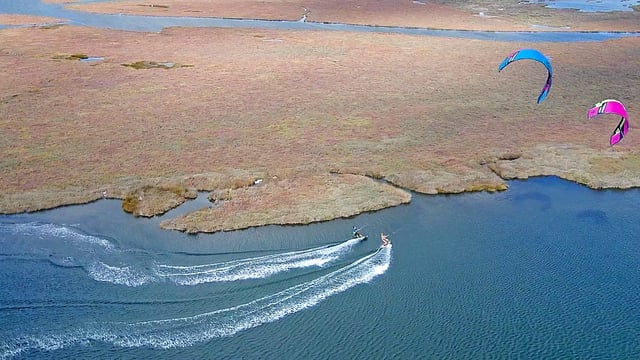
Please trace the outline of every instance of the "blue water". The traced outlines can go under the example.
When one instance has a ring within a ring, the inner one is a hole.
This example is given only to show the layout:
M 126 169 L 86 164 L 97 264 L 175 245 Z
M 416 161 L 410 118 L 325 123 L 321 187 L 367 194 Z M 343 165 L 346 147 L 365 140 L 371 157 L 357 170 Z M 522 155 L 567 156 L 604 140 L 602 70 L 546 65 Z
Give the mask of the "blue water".
M 640 243 L 640 190 L 598 191 L 551 177 L 510 182 L 508 192 L 433 196 L 415 195 L 412 204 L 346 219 L 303 226 L 269 226 L 240 231 L 196 236 L 158 229 L 160 218 L 136 219 L 122 212 L 118 201 L 108 200 L 36 213 L 0 217 L 0 358 L 109 358 L 140 359 L 175 358 L 185 359 L 294 358 L 316 359 L 427 358 L 636 358 L 640 357 Z M 364 226 L 369 241 L 346 241 L 352 225 Z M 380 231 L 391 233 L 392 247 L 378 251 Z
M 36 213 L 0 217 L 0 358 L 232 359 L 513 358 L 640 358 L 640 304 L 638 300 L 640 269 L 639 223 L 640 190 L 594 191 L 553 177 L 511 182 L 508 192 L 434 196 L 415 195 L 412 204 L 352 218 L 304 226 L 269 226 L 227 233 L 191 235 L 158 229 L 160 220 L 205 204 L 201 197 L 162 217 L 141 220 L 123 213 L 119 201 L 108 200 Z M 155 32 L 165 26 L 243 26 L 360 31 L 397 31 L 428 35 L 496 39 L 523 39 L 511 33 L 479 32 L 441 32 L 432 30 L 301 23 L 187 18 L 153 18 L 77 13 L 37 0 L 0 0 L 0 12 L 55 16 L 68 19 L 71 24 Z M 617 34 L 551 33 L 523 33 L 529 41 L 585 41 L 621 36 Z M 354 224 L 372 237 L 366 241 L 346 240 Z M 393 246 L 379 250 L 377 233 L 390 232 Z
M 65 9 L 62 5 L 42 3 L 41 0 L 0 0 L 0 13 L 46 16 L 62 19 L 71 25 L 75 25 L 133 31 L 157 32 L 167 27 L 207 27 L 230 28 L 255 28 L 289 30 L 307 30 L 396 33 L 426 36 L 450 37 L 483 40 L 545 42 L 589 42 L 640 36 L 638 32 L 575 32 L 571 31 L 521 32 L 444 30 L 404 27 L 356 25 L 350 24 L 286 21 L 274 21 L 247 19 L 184 17 L 140 16 L 116 14 L 99 14 Z
M 528 0 L 529 3 L 534 3 L 545 4 L 546 7 L 557 9 L 573 9 L 582 12 L 602 12 L 625 11 L 633 11 L 632 5 L 640 5 L 640 1 L 636 0 Z

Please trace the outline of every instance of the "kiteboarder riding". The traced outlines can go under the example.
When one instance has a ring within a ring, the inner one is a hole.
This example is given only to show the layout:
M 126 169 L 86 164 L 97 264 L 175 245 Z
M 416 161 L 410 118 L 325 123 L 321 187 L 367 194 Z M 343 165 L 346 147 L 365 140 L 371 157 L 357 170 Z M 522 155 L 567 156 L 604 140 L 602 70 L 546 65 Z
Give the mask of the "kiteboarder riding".
M 381 237 L 382 247 L 384 247 L 390 244 L 390 240 L 388 239 L 388 235 L 381 233 Z
M 359 230 L 356 226 L 353 226 L 352 232 L 353 236 L 353 238 L 357 238 L 362 237 L 364 236 L 359 232 L 360 228 Z

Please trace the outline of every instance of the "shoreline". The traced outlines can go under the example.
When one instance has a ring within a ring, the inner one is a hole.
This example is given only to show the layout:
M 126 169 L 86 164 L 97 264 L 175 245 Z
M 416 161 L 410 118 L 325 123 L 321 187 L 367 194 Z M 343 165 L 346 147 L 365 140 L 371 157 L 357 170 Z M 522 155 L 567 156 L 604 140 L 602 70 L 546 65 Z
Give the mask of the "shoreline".
M 303 207 L 296 210 L 301 216 L 291 216 L 291 200 L 279 201 L 284 206 L 266 215 L 264 207 L 255 204 L 264 196 L 292 198 L 298 196 L 305 191 L 292 191 L 290 187 L 299 188 L 310 186 L 308 177 L 301 180 L 280 179 L 275 176 L 271 181 L 258 178 L 251 184 L 242 187 L 210 190 L 183 187 L 174 180 L 161 185 L 128 188 L 119 196 L 112 196 L 105 190 L 98 196 L 66 202 L 50 207 L 12 212 L 1 212 L 2 216 L 51 210 L 61 207 L 86 204 L 103 199 L 116 199 L 122 201 L 122 210 L 136 217 L 157 217 L 178 208 L 187 201 L 194 200 L 198 192 L 208 192 L 209 205 L 161 222 L 159 227 L 166 230 L 176 230 L 191 234 L 225 232 L 270 225 L 306 225 L 314 223 L 354 217 L 358 215 L 410 203 L 413 193 L 436 196 L 478 192 L 508 191 L 507 181 L 551 176 L 585 186 L 595 191 L 610 189 L 625 190 L 640 187 L 640 181 L 622 181 L 617 183 L 604 177 L 566 175 L 562 170 L 538 172 L 529 168 L 526 160 L 519 164 L 512 159 L 501 159 L 487 165 L 500 178 L 498 182 L 478 182 L 460 183 L 464 188 L 442 188 L 422 183 L 415 188 L 401 186 L 385 178 L 376 179 L 366 175 L 342 174 L 330 174 L 329 177 L 352 177 L 347 183 L 359 183 L 364 195 L 352 198 L 347 203 L 339 201 L 354 190 L 353 185 L 343 189 L 344 181 L 339 180 L 331 186 L 310 184 L 315 193 L 334 191 L 333 196 L 327 196 L 320 200 L 302 196 L 297 205 Z M 127 207 L 128 200 L 132 197 L 140 197 L 134 206 Z M 376 192 L 382 201 L 372 201 L 371 192 Z M 200 173 L 200 180 L 209 176 Z M 177 194 L 176 187 L 183 193 Z M 323 178 L 315 175 L 310 178 Z M 282 180 L 287 185 L 281 186 Z M 329 204 L 335 206 L 320 206 Z
M 273 20 L 307 21 L 322 23 L 344 23 L 379 26 L 403 26 L 439 29 L 462 30 L 510 31 L 555 30 L 592 31 L 602 29 L 613 31 L 640 31 L 640 15 L 638 11 L 585 13 L 570 9 L 559 9 L 547 8 L 542 4 L 514 3 L 508 0 L 494 1 L 479 0 L 473 1 L 453 1 L 449 0 L 399 3 L 392 0 L 367 0 L 356 3 L 336 4 L 320 0 L 302 1 L 273 1 L 267 4 L 259 1 L 246 0 L 241 2 L 230 0 L 191 0 L 186 2 L 178 0 L 165 0 L 158 4 L 141 3 L 134 1 L 104 2 L 87 4 L 64 0 L 64 6 L 69 9 L 104 14 L 116 14 L 158 16 L 186 16 Z M 50 3 L 58 3 L 63 2 L 58 0 L 44 0 Z
M 62 25 L 49 28 L 15 28 L 0 30 L 0 35 L 8 44 L 0 65 L 13 70 L 0 88 L 0 109 L 7 115 L 1 126 L 6 139 L 0 150 L 3 172 L 0 213 L 6 214 L 37 211 L 109 198 L 123 200 L 123 208 L 137 216 L 154 217 L 178 206 L 199 191 L 209 192 L 213 202 L 203 210 L 164 223 L 163 227 L 192 233 L 225 231 L 270 224 L 304 224 L 341 218 L 410 202 L 410 191 L 427 194 L 448 194 L 475 191 L 504 191 L 508 180 L 551 175 L 596 189 L 640 187 L 640 148 L 632 133 L 619 147 L 607 148 L 604 140 L 612 125 L 605 121 L 584 122 L 586 107 L 612 95 L 630 103 L 630 117 L 637 114 L 632 101 L 640 97 L 638 89 L 625 87 L 625 79 L 638 70 L 637 39 L 631 38 L 600 43 L 538 44 L 553 60 L 557 79 L 546 103 L 536 106 L 532 98 L 539 84 L 537 67 L 524 64 L 503 74 L 496 74 L 497 63 L 517 45 L 487 40 L 442 39 L 393 34 L 360 34 L 258 29 L 166 29 L 158 34 L 142 34 Z M 130 68 L 137 64 L 175 64 L 169 68 Z M 81 63 L 82 56 L 103 58 L 93 63 Z M 475 75 L 465 78 L 458 75 L 458 67 Z

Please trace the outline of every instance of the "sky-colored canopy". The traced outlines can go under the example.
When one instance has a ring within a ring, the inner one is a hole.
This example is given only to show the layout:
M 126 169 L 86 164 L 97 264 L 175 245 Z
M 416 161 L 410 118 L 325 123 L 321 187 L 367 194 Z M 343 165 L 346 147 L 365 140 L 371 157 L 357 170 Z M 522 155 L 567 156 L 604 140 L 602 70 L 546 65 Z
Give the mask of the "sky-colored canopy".
M 545 66 L 548 71 L 548 77 L 544 87 L 538 98 L 537 103 L 541 103 L 547 96 L 551 86 L 552 82 L 552 67 L 549 59 L 542 53 L 535 49 L 521 49 L 512 53 L 503 60 L 498 69 L 499 73 L 507 66 L 513 62 L 524 59 L 527 59 L 537 61 L 541 63 Z

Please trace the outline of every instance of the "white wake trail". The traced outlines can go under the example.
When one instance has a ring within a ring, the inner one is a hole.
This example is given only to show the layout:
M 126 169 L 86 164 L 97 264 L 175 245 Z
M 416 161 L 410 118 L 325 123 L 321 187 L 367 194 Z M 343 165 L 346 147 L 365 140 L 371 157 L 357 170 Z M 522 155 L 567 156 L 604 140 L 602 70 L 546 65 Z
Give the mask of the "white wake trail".
M 88 344 L 92 341 L 104 342 L 124 347 L 136 347 L 147 346 L 157 348 L 167 348 L 184 347 L 216 338 L 232 336 L 239 332 L 268 323 L 276 321 L 286 316 L 316 305 L 328 297 L 345 291 L 357 285 L 365 283 L 386 272 L 391 262 L 391 244 L 346 266 L 310 281 L 299 284 L 274 294 L 269 295 L 241 305 L 187 317 L 131 323 L 114 323 L 98 324 L 77 329 L 64 334 L 46 334 L 24 337 L 7 342 L 0 340 L 0 358 L 6 358 L 18 355 L 31 350 L 41 350 L 50 351 L 77 344 Z
M 143 251 L 126 251 L 118 248 L 115 242 L 103 236 L 87 234 L 78 229 L 70 226 L 48 223 L 27 222 L 29 223 L 0 223 L 0 245 L 4 256 L 28 259 L 45 259 L 57 266 L 64 267 L 82 267 L 93 280 L 134 287 L 142 285 L 159 280 L 151 269 L 151 256 Z M 5 238 L 2 234 L 11 234 Z
M 50 246 L 49 242 L 55 241 L 84 249 L 90 249 L 101 248 L 107 250 L 113 249 L 114 245 L 108 240 L 101 237 L 85 234 L 72 227 L 48 223 L 28 222 L 30 223 L 0 223 L 0 233 L 7 233 L 13 235 L 18 235 L 28 237 L 28 241 L 22 241 L 18 243 L 13 242 L 10 247 L 12 251 L 23 250 L 27 249 L 32 250 L 37 245 L 43 247 L 43 250 L 49 250 Z M 0 237 L 1 242 L 3 237 Z
M 204 283 L 232 281 L 265 278 L 281 272 L 285 272 L 293 269 L 311 267 L 322 267 L 335 261 L 349 251 L 361 239 L 352 239 L 333 246 L 324 246 L 306 250 L 295 251 L 258 257 L 236 260 L 226 262 L 192 266 L 181 266 L 162 264 L 157 264 L 156 269 L 158 275 L 180 285 L 195 285 Z
M 192 266 L 156 263 L 151 255 L 143 251 L 130 251 L 119 249 L 114 242 L 104 237 L 86 234 L 73 227 L 55 224 L 29 223 L 8 224 L 0 222 L 0 243 L 6 256 L 46 259 L 57 266 L 66 267 L 82 267 L 91 278 L 97 281 L 132 287 L 167 281 L 180 285 L 191 286 L 205 283 L 233 281 L 264 278 L 294 269 L 313 267 L 324 267 L 336 261 L 349 251 L 352 247 L 363 239 L 350 239 L 339 244 L 236 260 Z M 2 233 L 21 236 L 21 241 L 3 241 Z

